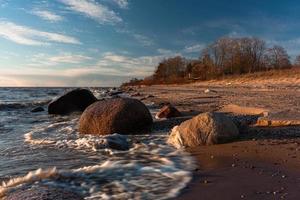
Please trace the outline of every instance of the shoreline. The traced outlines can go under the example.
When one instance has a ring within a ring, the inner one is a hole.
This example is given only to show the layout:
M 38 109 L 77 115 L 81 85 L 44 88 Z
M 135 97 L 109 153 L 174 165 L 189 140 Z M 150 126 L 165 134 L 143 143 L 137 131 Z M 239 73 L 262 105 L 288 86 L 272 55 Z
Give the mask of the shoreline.
M 208 146 L 203 146 L 188 150 L 196 160 L 197 166 L 193 173 L 193 179 L 175 200 L 188 199 L 242 199 L 297 199 L 300 195 L 300 126 L 274 127 L 249 127 L 242 131 L 241 138 L 230 143 Z M 141 99 L 144 103 L 158 105 L 169 102 L 177 108 L 188 118 L 192 117 L 202 112 L 208 112 L 217 111 L 225 105 L 232 104 L 268 109 L 277 116 L 284 118 L 300 119 L 300 107 L 297 99 L 300 99 L 300 87 L 298 78 L 297 81 L 286 85 L 278 82 L 273 82 L 270 85 L 268 80 L 263 82 L 258 81 L 253 85 L 254 79 L 252 82 L 234 83 L 229 84 L 225 81 L 203 82 L 181 85 L 162 85 L 135 87 L 130 93 L 137 98 Z M 207 93 L 203 92 L 207 89 L 211 91 Z

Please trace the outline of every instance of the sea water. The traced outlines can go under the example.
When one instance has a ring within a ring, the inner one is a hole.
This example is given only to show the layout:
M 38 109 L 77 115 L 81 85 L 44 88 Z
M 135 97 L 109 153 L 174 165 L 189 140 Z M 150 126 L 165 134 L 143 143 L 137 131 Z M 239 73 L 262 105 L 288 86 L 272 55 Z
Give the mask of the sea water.
M 0 88 L 0 182 L 0 197 L 4 197 L 18 188 L 28 188 L 37 186 L 52 186 L 78 193 L 86 199 L 166 199 L 174 197 L 189 183 L 192 177 L 193 160 L 189 154 L 171 147 L 166 144 L 168 133 L 164 130 L 156 130 L 148 135 L 141 135 L 127 136 L 132 148 L 126 151 L 120 151 L 101 146 L 104 137 L 89 135 L 79 135 L 78 130 L 79 112 L 68 116 L 48 115 L 47 110 L 47 104 L 53 99 L 61 95 L 72 88 Z M 97 98 L 107 98 L 105 92 L 106 88 L 90 88 Z M 37 106 L 42 106 L 46 111 L 33 113 L 30 111 Z

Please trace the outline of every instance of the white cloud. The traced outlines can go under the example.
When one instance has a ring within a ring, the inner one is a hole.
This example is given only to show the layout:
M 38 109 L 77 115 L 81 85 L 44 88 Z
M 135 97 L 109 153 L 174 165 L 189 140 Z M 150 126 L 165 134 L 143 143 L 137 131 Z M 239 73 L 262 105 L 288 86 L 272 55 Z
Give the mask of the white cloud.
M 111 10 L 105 6 L 93 0 L 59 0 L 63 3 L 67 5 L 69 9 L 73 11 L 78 12 L 102 24 L 113 24 L 119 22 L 123 21 L 122 20 L 113 10 Z
M 119 33 L 126 34 L 131 37 L 132 37 L 138 42 L 142 45 L 145 46 L 149 46 L 154 45 L 155 41 L 154 43 L 153 39 L 149 38 L 149 37 L 142 34 L 138 33 L 133 30 L 131 30 L 127 28 L 118 28 L 115 30 Z
M 197 44 L 190 46 L 186 46 L 183 51 L 186 53 L 200 53 L 202 49 L 203 50 L 205 48 L 205 44 Z
M 45 10 L 42 10 L 36 9 L 32 11 L 32 15 L 33 14 L 45 20 L 52 22 L 58 22 L 63 20 L 63 17 L 49 11 Z
M 157 48 L 157 52 L 161 54 L 171 54 L 174 52 L 172 50 L 159 48 L 158 50 Z
M 165 57 L 161 55 L 155 56 L 147 56 L 133 57 L 116 54 L 111 52 L 108 52 L 103 54 L 103 56 L 98 63 L 99 65 L 106 66 L 120 66 L 120 68 L 124 68 L 129 69 L 134 71 L 136 69 L 145 69 L 146 71 L 150 69 L 153 70 L 156 65 Z
M 82 62 L 87 60 L 91 60 L 92 58 L 87 56 L 81 55 L 68 54 L 64 54 L 62 55 L 51 57 L 50 56 L 49 61 L 56 63 L 68 63 L 73 64 L 82 63 Z
M 51 56 L 43 54 L 37 54 L 32 59 L 36 65 L 27 65 L 19 67 L 0 69 L 0 85 L 3 86 L 98 86 L 96 85 L 107 86 L 118 85 L 125 81 L 127 81 L 133 77 L 144 77 L 152 74 L 155 68 L 160 61 L 166 57 L 166 55 L 142 56 L 135 57 L 113 53 L 114 52 L 106 52 L 99 57 L 99 61 L 95 64 L 91 65 L 84 64 L 70 67 L 44 67 L 57 62 L 65 62 L 69 61 L 68 56 L 61 55 L 57 56 Z M 85 58 L 90 59 L 86 57 L 79 54 L 75 55 L 72 54 L 73 58 L 83 58 L 83 62 Z M 3 77 L 5 81 L 1 81 Z
M 153 40 L 146 36 L 139 34 L 133 34 L 133 37 L 140 43 L 145 46 L 150 46 L 154 44 Z
M 94 59 L 92 58 L 84 55 L 78 54 L 66 53 L 58 55 L 52 56 L 40 53 L 40 54 L 33 55 L 29 60 L 31 61 L 26 65 L 32 67 L 37 67 L 54 66 L 62 63 L 67 64 L 77 64 L 85 62 L 86 61 Z
M 5 8 L 8 4 L 8 0 L 0 0 L 0 8 Z
M 61 34 L 42 31 L 37 30 L 29 27 L 18 25 L 11 22 L 4 21 L 0 21 L 0 37 L 1 37 L 19 44 L 26 45 L 46 45 L 50 43 L 48 42 L 66 43 L 71 44 L 80 44 L 80 43 L 76 38 Z
M 128 3 L 129 5 L 128 0 L 111 0 L 121 8 L 123 9 L 127 9 L 128 7 Z

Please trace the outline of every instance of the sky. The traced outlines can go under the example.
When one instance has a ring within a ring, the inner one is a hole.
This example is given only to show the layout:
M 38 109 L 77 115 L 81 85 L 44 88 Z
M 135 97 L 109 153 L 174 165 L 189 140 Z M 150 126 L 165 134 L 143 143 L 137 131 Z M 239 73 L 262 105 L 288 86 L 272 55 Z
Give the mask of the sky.
M 150 75 L 154 70 L 156 65 L 164 58 L 179 55 L 189 58 L 197 58 L 204 47 L 220 37 L 241 37 L 248 36 L 258 37 L 266 41 L 268 45 L 280 45 L 286 48 L 292 59 L 300 53 L 300 2 L 289 0 L 211 0 L 207 1 L 197 0 L 38 0 L 0 0 L 0 86 L 83 86 L 117 86 L 121 83 L 135 77 L 139 78 Z

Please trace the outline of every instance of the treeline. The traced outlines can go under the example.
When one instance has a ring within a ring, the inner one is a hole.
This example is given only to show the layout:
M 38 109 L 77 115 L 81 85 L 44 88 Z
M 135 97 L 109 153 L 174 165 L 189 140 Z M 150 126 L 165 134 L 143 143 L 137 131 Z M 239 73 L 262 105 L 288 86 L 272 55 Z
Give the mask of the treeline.
M 243 38 L 229 38 L 222 38 L 209 45 L 201 51 L 199 59 L 191 60 L 178 56 L 162 60 L 158 65 L 153 75 L 142 79 L 133 79 L 127 83 L 122 84 L 125 86 L 128 85 L 153 84 L 176 83 L 183 83 L 198 80 L 207 80 L 222 77 L 228 75 L 243 74 L 264 71 L 284 69 L 288 69 L 294 66 L 300 66 L 300 56 L 297 57 L 295 63 L 292 64 L 286 50 L 282 46 L 275 45 L 271 47 L 267 47 L 266 42 L 260 39 L 247 37 Z

